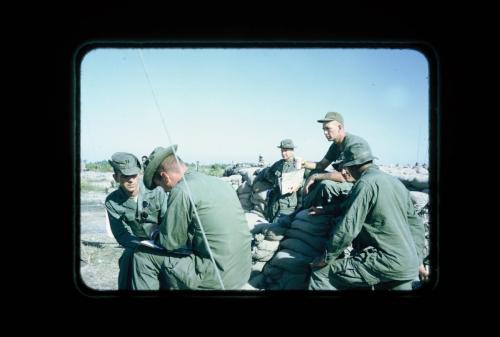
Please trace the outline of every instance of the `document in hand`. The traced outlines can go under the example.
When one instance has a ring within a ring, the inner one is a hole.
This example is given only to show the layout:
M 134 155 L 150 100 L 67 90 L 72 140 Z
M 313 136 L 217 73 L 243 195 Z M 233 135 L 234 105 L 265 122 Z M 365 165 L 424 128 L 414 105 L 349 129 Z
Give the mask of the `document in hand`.
M 142 245 L 152 248 L 163 250 L 164 248 L 155 244 L 153 240 L 143 240 L 139 242 Z
M 281 194 L 286 194 L 290 193 L 292 189 L 300 187 L 302 185 L 304 174 L 305 169 L 301 169 L 295 171 L 283 173 L 281 177 L 280 178 L 280 182 Z

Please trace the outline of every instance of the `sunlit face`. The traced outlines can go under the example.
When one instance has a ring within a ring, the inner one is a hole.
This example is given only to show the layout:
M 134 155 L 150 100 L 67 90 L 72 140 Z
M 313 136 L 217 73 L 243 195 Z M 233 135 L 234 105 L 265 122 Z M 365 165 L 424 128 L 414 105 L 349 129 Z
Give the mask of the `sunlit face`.
M 127 193 L 130 196 L 134 196 L 138 194 L 139 190 L 139 186 L 138 181 L 139 183 L 138 175 L 124 175 L 120 173 L 115 173 L 117 174 L 114 174 L 115 181 L 119 184 L 123 191 Z
M 324 122 L 323 125 L 323 130 L 324 134 L 328 141 L 333 141 L 337 142 L 339 140 L 339 136 L 341 128 L 342 128 L 341 124 L 336 121 L 332 121 L 328 122 Z
M 281 154 L 282 158 L 286 161 L 290 160 L 294 158 L 294 150 L 292 149 L 281 148 Z

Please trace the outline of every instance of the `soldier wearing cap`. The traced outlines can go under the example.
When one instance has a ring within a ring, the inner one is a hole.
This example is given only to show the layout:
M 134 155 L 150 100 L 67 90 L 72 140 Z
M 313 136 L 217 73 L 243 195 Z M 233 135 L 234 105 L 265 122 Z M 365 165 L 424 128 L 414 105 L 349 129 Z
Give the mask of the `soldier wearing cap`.
M 266 218 L 271 222 L 279 215 L 286 215 L 290 214 L 296 210 L 298 206 L 298 192 L 300 186 L 283 194 L 280 188 L 279 181 L 280 177 L 285 173 L 297 170 L 297 160 L 295 157 L 294 150 L 296 147 L 291 139 L 283 139 L 277 147 L 281 149 L 281 153 L 282 159 L 274 163 L 266 172 L 264 179 L 274 185 L 269 196 L 268 201 Z
M 208 176 L 191 170 L 175 155 L 177 144 L 166 148 L 158 147 L 151 153 L 144 174 L 144 184 L 150 189 L 160 186 L 169 193 L 167 214 L 160 225 L 160 233 L 154 243 L 164 248 L 164 252 L 138 251 L 134 254 L 132 288 L 140 290 L 158 290 L 161 285 L 158 280 L 165 280 L 167 289 L 241 289 L 248 281 L 251 269 L 251 236 L 243 210 L 234 189 L 228 184 L 215 177 Z M 212 254 L 215 265 L 210 258 Z
M 342 154 L 345 148 L 356 143 L 368 144 L 363 138 L 346 132 L 344 128 L 344 121 L 342 115 L 337 112 L 328 112 L 323 119 L 316 121 L 323 124 L 323 132 L 328 141 L 332 143 L 323 159 L 319 162 L 303 162 L 302 166 L 307 169 L 313 170 L 307 180 L 304 189 L 303 208 L 309 208 L 313 206 L 324 206 L 328 204 L 342 202 L 346 197 L 352 187 L 352 181 L 346 180 L 346 175 L 339 171 L 338 163 L 342 160 Z M 331 164 L 336 170 L 333 172 L 326 172 L 325 169 Z
M 374 157 L 366 143 L 357 143 L 345 148 L 342 165 L 356 181 L 345 203 L 345 213 L 335 225 L 327 245 L 325 256 L 316 258 L 311 264 L 313 271 L 310 279 L 309 290 L 339 290 L 357 288 L 411 290 L 411 283 L 418 276 L 425 279 L 428 275 L 423 265 L 424 241 L 424 225 L 416 213 L 408 190 L 398 179 L 381 171 L 373 162 Z M 352 242 L 354 248 L 349 257 L 340 258 L 341 254 Z
M 112 233 L 119 244 L 125 248 L 123 253 L 119 260 L 118 290 L 131 290 L 131 266 L 133 253 L 141 240 L 153 238 L 158 232 L 159 224 L 166 212 L 167 202 L 167 196 L 161 189 L 147 190 L 139 176 L 141 165 L 138 159 L 132 154 L 124 152 L 116 152 L 109 161 L 114 171 L 113 177 L 120 187 L 108 195 L 105 201 L 105 205 Z

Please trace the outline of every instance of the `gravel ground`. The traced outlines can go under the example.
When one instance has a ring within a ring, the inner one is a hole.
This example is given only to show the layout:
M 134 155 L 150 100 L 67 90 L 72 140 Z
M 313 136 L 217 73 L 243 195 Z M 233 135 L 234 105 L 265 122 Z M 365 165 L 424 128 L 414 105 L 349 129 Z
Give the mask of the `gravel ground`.
M 118 260 L 122 253 L 123 249 L 116 241 L 105 234 L 82 234 L 80 246 L 80 273 L 82 281 L 89 287 L 96 290 L 117 290 L 118 268 Z

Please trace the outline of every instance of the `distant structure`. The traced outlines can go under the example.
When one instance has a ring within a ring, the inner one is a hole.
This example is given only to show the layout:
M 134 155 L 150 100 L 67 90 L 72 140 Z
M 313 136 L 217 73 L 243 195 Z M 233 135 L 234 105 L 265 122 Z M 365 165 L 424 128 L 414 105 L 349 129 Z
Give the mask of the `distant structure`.
M 258 166 L 263 167 L 265 166 L 265 162 L 262 155 L 259 155 L 258 164 Z

